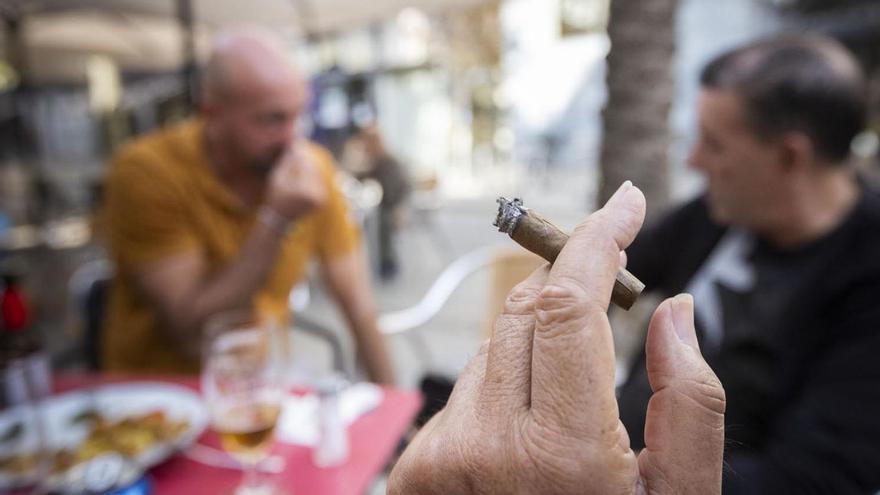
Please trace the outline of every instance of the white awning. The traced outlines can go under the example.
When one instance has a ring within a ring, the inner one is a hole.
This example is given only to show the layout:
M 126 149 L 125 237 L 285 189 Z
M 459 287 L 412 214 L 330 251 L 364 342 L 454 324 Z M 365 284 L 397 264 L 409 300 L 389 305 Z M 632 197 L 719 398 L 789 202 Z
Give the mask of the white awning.
M 148 71 L 173 69 L 181 65 L 181 33 L 176 0 L 4 0 L 0 14 L 20 15 L 31 77 L 39 81 L 74 81 L 82 79 L 87 58 L 96 54 L 112 57 L 123 69 Z M 289 37 L 301 36 L 307 33 L 323 33 L 355 28 L 393 16 L 406 7 L 415 7 L 430 13 L 471 6 L 496 0 L 192 0 L 198 52 L 206 49 L 210 33 L 215 29 L 239 25 L 260 25 L 275 29 Z

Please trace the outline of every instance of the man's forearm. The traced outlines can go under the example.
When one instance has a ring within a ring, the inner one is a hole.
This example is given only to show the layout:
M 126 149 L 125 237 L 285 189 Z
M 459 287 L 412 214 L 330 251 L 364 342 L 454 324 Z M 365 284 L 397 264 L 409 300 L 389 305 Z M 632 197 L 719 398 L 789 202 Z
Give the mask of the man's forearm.
M 325 278 L 336 300 L 343 312 L 356 344 L 360 363 L 364 365 L 372 382 L 392 385 L 395 380 L 392 363 L 386 349 L 384 338 L 378 329 L 376 310 L 372 295 L 364 252 L 356 251 L 347 256 L 326 262 L 324 266 Z
M 279 233 L 260 222 L 256 222 L 237 257 L 229 264 L 214 275 L 209 277 L 197 290 L 191 301 L 180 301 L 175 312 L 178 316 L 178 327 L 183 327 L 187 334 L 196 336 L 200 334 L 198 331 L 210 316 L 219 312 L 246 306 L 263 285 L 276 260 L 282 239 Z
M 369 314 L 349 322 L 355 337 L 359 360 L 364 366 L 371 381 L 387 385 L 394 385 L 395 377 L 392 364 L 385 345 L 384 339 L 377 326 L 375 314 Z
M 363 365 L 367 372 L 369 378 L 372 382 L 390 385 L 395 384 L 395 377 L 392 363 L 385 344 L 385 340 L 377 325 L 377 316 L 368 287 L 364 287 L 359 290 L 352 290 L 349 286 L 349 292 L 336 293 L 355 341 L 359 363 Z

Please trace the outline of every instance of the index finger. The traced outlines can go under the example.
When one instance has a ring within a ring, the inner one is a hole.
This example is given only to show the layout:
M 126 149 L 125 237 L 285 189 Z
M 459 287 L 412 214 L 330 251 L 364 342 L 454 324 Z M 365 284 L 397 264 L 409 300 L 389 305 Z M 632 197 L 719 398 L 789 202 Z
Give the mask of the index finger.
M 616 427 L 618 418 L 614 393 L 614 349 L 606 313 L 616 274 L 620 265 L 620 253 L 631 243 L 643 223 L 645 212 L 645 198 L 639 189 L 626 182 L 603 208 L 591 215 L 577 227 L 551 268 L 544 288 L 536 304 L 536 320 L 532 358 L 532 411 L 562 427 L 583 430 L 607 431 Z
M 305 177 L 314 177 L 319 175 L 319 170 L 314 160 L 308 142 L 304 141 L 296 141 L 287 149 L 279 164 L 279 172 L 291 180 L 298 179 Z
M 578 292 L 586 306 L 601 308 L 603 313 L 607 310 L 614 284 L 616 274 L 621 264 L 620 254 L 631 244 L 642 225 L 645 215 L 645 198 L 641 191 L 627 180 L 608 201 L 604 207 L 591 215 L 577 227 L 553 264 L 546 284 L 569 288 Z

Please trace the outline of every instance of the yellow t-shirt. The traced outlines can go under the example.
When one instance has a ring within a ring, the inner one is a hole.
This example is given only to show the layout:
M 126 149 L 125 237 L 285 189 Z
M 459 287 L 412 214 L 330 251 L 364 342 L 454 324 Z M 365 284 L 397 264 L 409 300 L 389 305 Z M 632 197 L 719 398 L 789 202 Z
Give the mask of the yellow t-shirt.
M 132 276 L 147 265 L 168 257 L 191 252 L 204 257 L 211 271 L 220 270 L 234 260 L 256 220 L 256 210 L 247 208 L 217 179 L 205 155 L 201 121 L 192 120 L 144 137 L 126 146 L 114 159 L 107 179 L 105 217 L 109 248 L 116 267 L 103 337 L 103 355 L 106 368 L 111 371 L 158 373 L 189 373 L 198 371 L 198 362 L 187 358 L 160 327 L 161 323 L 149 302 L 135 289 Z M 314 257 L 325 260 L 351 253 L 359 244 L 359 230 L 337 185 L 331 156 L 316 144 L 310 150 L 320 167 L 329 191 L 328 202 L 318 210 L 300 219 L 286 238 L 266 282 L 253 301 L 256 310 L 285 322 L 289 319 L 288 296 L 293 285 L 304 277 L 307 263 Z

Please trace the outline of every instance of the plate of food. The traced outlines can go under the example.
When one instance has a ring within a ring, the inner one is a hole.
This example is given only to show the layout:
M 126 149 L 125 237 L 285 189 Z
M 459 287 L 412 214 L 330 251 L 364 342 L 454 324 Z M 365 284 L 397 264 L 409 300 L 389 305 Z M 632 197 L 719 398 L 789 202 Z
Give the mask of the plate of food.
M 208 413 L 199 395 L 192 390 L 169 384 L 149 382 L 109 385 L 57 395 L 43 401 L 40 407 L 20 406 L 0 411 L 0 491 L 35 484 L 36 479 L 51 487 L 63 482 L 65 473 L 74 466 L 106 454 L 117 454 L 144 471 L 151 468 L 192 443 L 208 426 Z

